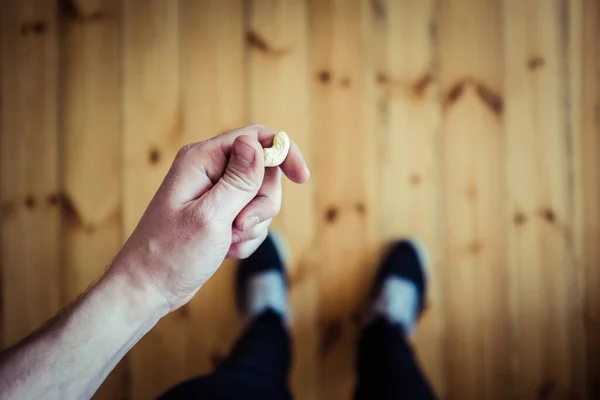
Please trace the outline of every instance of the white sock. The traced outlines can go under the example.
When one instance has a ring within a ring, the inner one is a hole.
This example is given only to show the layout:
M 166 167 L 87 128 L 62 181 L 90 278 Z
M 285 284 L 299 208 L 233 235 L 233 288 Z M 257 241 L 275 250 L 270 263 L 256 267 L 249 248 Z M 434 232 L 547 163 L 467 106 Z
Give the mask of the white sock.
M 255 275 L 250 278 L 247 284 L 246 312 L 245 319 L 247 323 L 255 317 L 268 309 L 276 311 L 286 322 L 288 319 L 287 290 L 285 281 L 281 272 L 276 270 L 270 270 Z
M 378 316 L 382 316 L 391 322 L 402 326 L 406 335 L 410 336 L 413 332 L 418 314 L 418 306 L 419 298 L 418 291 L 414 283 L 408 280 L 395 276 L 390 276 L 384 280 L 380 291 L 370 308 L 368 312 L 368 319 L 371 320 Z

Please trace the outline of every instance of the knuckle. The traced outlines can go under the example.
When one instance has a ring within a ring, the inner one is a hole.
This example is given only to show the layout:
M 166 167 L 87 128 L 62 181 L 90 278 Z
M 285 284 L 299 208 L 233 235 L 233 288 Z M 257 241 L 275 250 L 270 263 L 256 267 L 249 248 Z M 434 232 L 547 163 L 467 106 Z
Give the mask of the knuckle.
M 253 253 L 245 249 L 243 249 L 239 251 L 239 254 L 237 258 L 242 259 L 246 259 Z
M 281 209 L 281 201 L 267 197 L 265 197 L 260 206 L 261 210 L 261 217 L 263 220 L 272 218 L 276 216 L 280 213 Z
M 197 154 L 205 149 L 208 141 L 204 141 L 202 142 L 196 142 L 187 144 L 180 148 L 177 153 L 175 159 L 179 161 L 180 163 L 184 162 L 188 162 L 192 157 L 193 153 Z
M 259 225 L 257 225 L 247 230 L 249 231 L 245 232 L 244 239 L 247 240 L 251 240 L 259 238 L 264 232 L 265 228 L 266 227 Z
M 259 188 L 257 183 L 252 180 L 248 175 L 230 168 L 227 168 L 223 176 L 223 180 L 231 187 L 235 189 L 249 192 L 258 191 Z
M 281 210 L 281 201 L 272 201 L 272 210 L 275 216 L 279 214 Z
M 176 156 L 176 158 L 182 158 L 186 156 L 190 151 L 193 148 L 198 144 L 196 143 L 189 143 L 191 144 L 187 144 L 180 148 Z
M 235 230 L 235 235 L 239 238 L 239 242 L 234 244 L 238 245 L 241 245 L 249 241 L 251 241 L 257 238 L 262 234 L 262 230 L 259 228 L 253 227 L 247 229 L 243 231 Z
M 256 234 L 258 235 L 254 238 L 250 239 L 246 239 L 239 243 L 235 244 L 230 248 L 229 253 L 230 257 L 237 259 L 245 259 L 252 255 L 259 246 L 265 239 L 267 236 L 268 230 L 265 226 L 257 229 Z
M 248 241 L 240 243 L 236 246 L 237 258 L 243 259 L 247 258 L 253 254 L 263 240 L 253 239 Z
M 244 259 L 248 258 L 251 254 L 246 248 L 246 246 L 242 243 L 235 245 L 230 249 L 230 253 L 233 258 L 240 259 Z

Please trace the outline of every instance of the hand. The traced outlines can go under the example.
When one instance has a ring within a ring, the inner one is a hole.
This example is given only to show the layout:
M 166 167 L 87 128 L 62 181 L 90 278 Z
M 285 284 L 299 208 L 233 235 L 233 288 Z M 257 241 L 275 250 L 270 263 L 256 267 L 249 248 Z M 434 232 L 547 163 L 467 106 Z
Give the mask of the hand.
M 294 182 L 303 184 L 309 177 L 309 171 L 298 147 L 293 142 L 285 162 L 279 167 L 265 169 L 262 145 L 270 147 L 275 131 L 261 126 L 250 126 L 228 132 L 206 141 L 187 145 L 179 151 L 168 173 L 137 226 L 111 267 L 112 272 L 128 274 L 138 284 L 147 285 L 164 298 L 170 311 L 184 305 L 214 273 L 226 257 L 235 258 L 247 258 L 266 238 L 271 220 L 279 213 L 281 202 L 281 170 Z

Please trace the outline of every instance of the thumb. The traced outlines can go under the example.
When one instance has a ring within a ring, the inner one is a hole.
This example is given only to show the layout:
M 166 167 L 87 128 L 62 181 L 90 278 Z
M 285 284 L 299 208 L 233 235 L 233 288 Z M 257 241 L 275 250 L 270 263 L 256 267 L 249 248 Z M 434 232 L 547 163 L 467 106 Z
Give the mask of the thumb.
M 262 147 L 256 138 L 244 135 L 236 138 L 233 143 L 232 150 L 228 163 L 223 175 L 214 186 L 206 195 L 211 204 L 215 207 L 220 216 L 224 217 L 233 221 L 240 212 L 256 195 L 262 184 L 264 176 L 264 155 Z

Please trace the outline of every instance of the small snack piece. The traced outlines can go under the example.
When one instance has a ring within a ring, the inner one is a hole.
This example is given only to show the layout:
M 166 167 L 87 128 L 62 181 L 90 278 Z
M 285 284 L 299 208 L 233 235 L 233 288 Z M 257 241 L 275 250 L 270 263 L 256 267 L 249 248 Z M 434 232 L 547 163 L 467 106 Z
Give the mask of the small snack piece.
M 273 139 L 273 143 L 272 147 L 264 149 L 265 161 L 265 167 L 273 167 L 278 166 L 283 163 L 288 153 L 290 146 L 290 142 L 289 138 L 285 132 L 281 131 L 275 134 Z

